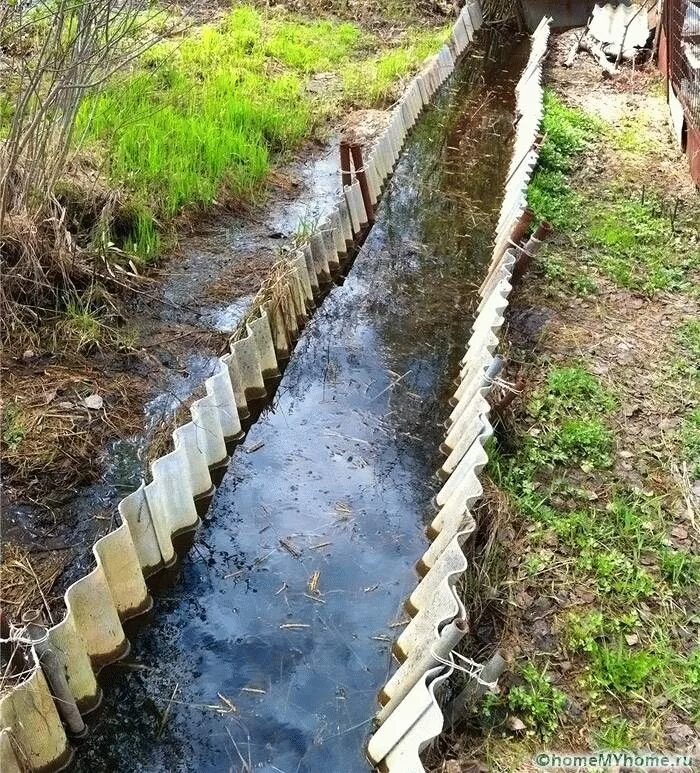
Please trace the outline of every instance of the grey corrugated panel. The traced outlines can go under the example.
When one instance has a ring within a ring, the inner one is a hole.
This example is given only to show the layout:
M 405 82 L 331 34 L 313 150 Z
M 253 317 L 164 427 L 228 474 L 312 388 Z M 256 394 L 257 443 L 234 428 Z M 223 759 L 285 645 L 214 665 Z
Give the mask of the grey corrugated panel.
M 603 6 L 596 4 L 592 11 L 592 18 L 588 31 L 590 35 L 601 43 L 606 54 L 616 57 L 622 48 L 622 57 L 629 58 L 634 56 L 635 52 L 646 44 L 649 37 L 649 28 L 646 9 L 642 10 L 642 6 L 638 4 L 624 5 L 625 4 L 613 5 L 609 3 Z
M 442 665 L 427 670 L 423 676 L 412 688 L 396 709 L 370 740 L 368 747 L 368 755 L 375 764 L 382 764 L 386 769 L 403 773 L 421 773 L 424 769 L 419 754 L 430 741 L 443 729 L 443 716 L 434 693 L 453 672 Z
M 433 540 L 419 563 L 420 568 L 428 571 L 411 596 L 409 606 L 415 616 L 397 640 L 397 650 L 405 659 L 382 692 L 390 700 L 378 713 L 379 728 L 369 743 L 370 757 L 391 772 L 423 771 L 418 752 L 442 729 L 441 710 L 427 683 L 438 673 L 443 680 L 451 670 L 446 664 L 442 672 L 436 668 L 421 675 L 420 668 L 439 644 L 441 626 L 464 615 L 464 606 L 453 588 L 467 565 L 460 543 L 475 529 L 470 507 L 483 492 L 477 476 L 488 460 L 484 446 L 493 431 L 488 418 L 489 406 L 486 395 L 491 383 L 490 373 L 499 370 L 495 353 L 510 293 L 515 254 L 508 246 L 508 237 L 526 205 L 525 195 L 537 158 L 535 143 L 543 112 L 541 68 L 549 33 L 549 21 L 544 18 L 533 37 L 531 55 L 517 89 L 517 104 L 522 115 L 516 131 L 514 153 L 496 234 L 494 254 L 481 290 L 482 299 L 467 348 L 461 362 L 460 381 L 452 401 L 453 409 L 446 438 L 441 449 L 447 456 L 441 472 L 446 481 L 434 500 L 440 509 L 429 530 Z M 461 14 L 475 26 L 480 25 L 480 11 L 470 2 Z M 422 78 L 432 78 L 433 72 L 423 71 Z M 444 658 L 449 662 L 452 653 L 445 653 Z M 431 721 L 420 722 L 428 714 Z

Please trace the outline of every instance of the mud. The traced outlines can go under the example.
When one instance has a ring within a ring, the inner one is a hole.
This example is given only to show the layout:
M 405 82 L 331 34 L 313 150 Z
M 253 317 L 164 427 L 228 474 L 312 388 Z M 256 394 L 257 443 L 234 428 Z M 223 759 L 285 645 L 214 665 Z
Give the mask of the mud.
M 307 328 L 272 400 L 233 455 L 230 467 L 194 543 L 177 568 L 156 578 L 154 612 L 130 631 L 133 644 L 131 659 L 104 670 L 104 707 L 92 718 L 90 736 L 77 752 L 76 771 L 211 771 L 255 769 L 263 771 L 359 771 L 368 769 L 363 750 L 380 687 L 390 671 L 390 645 L 406 616 L 400 605 L 416 582 L 413 564 L 425 549 L 424 528 L 436 485 L 437 450 L 452 388 L 450 380 L 467 339 L 509 161 L 514 86 L 527 54 L 526 44 L 494 39 L 488 56 L 473 54 L 411 137 L 377 215 L 377 222 L 345 283 L 332 291 Z

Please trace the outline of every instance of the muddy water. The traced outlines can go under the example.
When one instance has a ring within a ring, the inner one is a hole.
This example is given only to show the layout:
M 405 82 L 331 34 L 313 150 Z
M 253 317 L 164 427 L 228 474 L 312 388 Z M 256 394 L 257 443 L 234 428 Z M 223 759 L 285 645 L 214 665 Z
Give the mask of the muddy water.
M 380 208 L 376 224 L 346 281 L 332 292 L 308 326 L 272 402 L 237 450 L 205 523 L 173 577 L 159 583 L 153 617 L 134 632 L 131 658 L 106 672 L 105 705 L 93 721 L 91 735 L 78 751 L 78 771 L 283 771 L 287 773 L 352 773 L 369 769 L 362 752 L 379 690 L 390 670 L 390 644 L 405 617 L 401 604 L 417 581 L 413 566 L 426 547 L 424 528 L 434 490 L 438 446 L 453 374 L 471 325 L 474 296 L 486 260 L 508 161 L 514 86 L 527 54 L 525 45 L 493 41 L 487 58 L 472 55 L 412 135 Z

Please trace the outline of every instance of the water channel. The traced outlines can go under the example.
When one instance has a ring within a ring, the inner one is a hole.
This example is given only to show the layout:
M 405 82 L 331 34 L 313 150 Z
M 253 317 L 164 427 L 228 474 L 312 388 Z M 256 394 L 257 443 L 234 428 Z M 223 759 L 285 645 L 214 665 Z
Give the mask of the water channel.
M 472 323 L 476 289 L 484 273 L 510 156 L 515 86 L 527 56 L 527 43 L 493 33 L 468 51 L 462 65 L 411 135 L 378 211 L 376 223 L 344 283 L 330 293 L 305 330 L 272 401 L 237 448 L 206 519 L 176 571 L 158 579 L 153 612 L 130 632 L 132 655 L 101 673 L 106 698 L 90 723 L 90 737 L 77 748 L 75 771 L 213 772 L 254 770 L 266 773 L 356 773 L 370 769 L 363 753 L 379 691 L 391 671 L 391 644 L 407 617 L 401 605 L 418 580 L 413 567 L 427 546 L 424 531 L 437 485 L 438 449 L 456 369 Z

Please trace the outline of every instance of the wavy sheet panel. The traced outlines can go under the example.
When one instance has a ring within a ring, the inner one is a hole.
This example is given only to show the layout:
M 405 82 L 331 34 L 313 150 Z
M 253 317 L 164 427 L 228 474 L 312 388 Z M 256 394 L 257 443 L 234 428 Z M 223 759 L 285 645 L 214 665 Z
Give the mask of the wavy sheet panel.
M 467 629 L 464 606 L 454 586 L 468 565 L 461 546 L 476 528 L 470 509 L 483 492 L 478 476 L 488 458 L 483 446 L 492 434 L 487 394 L 503 363 L 496 353 L 516 260 L 515 245 L 509 245 L 510 234 L 526 208 L 526 193 L 537 159 L 537 141 L 543 113 L 542 63 L 547 47 L 550 20 L 544 18 L 532 38 L 531 55 L 517 87 L 517 108 L 519 116 L 512 161 L 505 188 L 503 205 L 497 228 L 493 257 L 480 292 L 481 300 L 461 367 L 445 439 L 440 450 L 447 456 L 439 474 L 445 482 L 434 500 L 438 511 L 427 532 L 432 542 L 416 566 L 422 579 L 405 604 L 412 619 L 397 640 L 393 651 L 401 664 L 379 695 L 381 706 L 376 718 L 379 727 L 368 744 L 368 754 L 372 762 L 391 772 L 412 773 L 424 770 L 419 754 L 442 729 L 444 719 L 435 693 L 452 672 L 452 652 Z
M 130 648 L 122 626 L 125 620 L 151 607 L 145 578 L 176 561 L 175 537 L 198 526 L 227 467 L 230 449 L 243 435 L 242 423 L 251 415 L 249 403 L 266 398 L 269 380 L 278 376 L 309 316 L 341 267 L 353 244 L 362 241 L 370 222 L 358 180 L 346 187 L 318 229 L 300 249 L 283 260 L 275 286 L 264 288 L 252 305 L 255 310 L 231 339 L 230 351 L 219 359 L 217 372 L 205 381 L 205 395 L 190 404 L 191 420 L 173 431 L 173 450 L 151 463 L 151 480 L 118 503 L 120 526 L 94 545 L 95 568 L 65 591 L 66 617 L 47 631 L 48 642 L 64 668 L 52 677 L 60 680 L 83 714 L 98 705 L 101 693 L 95 675 L 103 665 L 124 656 Z M 0 699 L 0 768 L 4 771 L 61 769 L 73 756 L 62 720 L 63 703 L 52 698 L 52 691 L 36 656 L 33 674 Z M 364 163 L 370 198 L 375 205 L 398 159 L 407 134 L 442 83 L 447 79 L 481 22 L 479 2 L 470 2 L 461 12 L 448 42 L 409 84 L 393 110 L 388 124 Z M 436 620 L 424 613 L 404 636 L 403 645 L 410 654 Z M 434 562 L 458 575 L 463 569 L 459 551 L 440 556 L 425 554 L 426 567 Z M 434 724 L 442 719 L 432 709 L 431 686 L 417 686 Z M 447 600 L 454 596 L 448 583 L 438 582 L 434 588 Z M 443 515 L 445 522 L 454 523 L 457 511 Z M 438 686 L 443 677 L 441 668 L 432 686 Z M 429 573 L 428 583 L 440 577 L 439 572 Z M 414 601 L 423 608 L 423 596 L 419 594 Z M 462 634 L 455 628 L 453 638 Z

